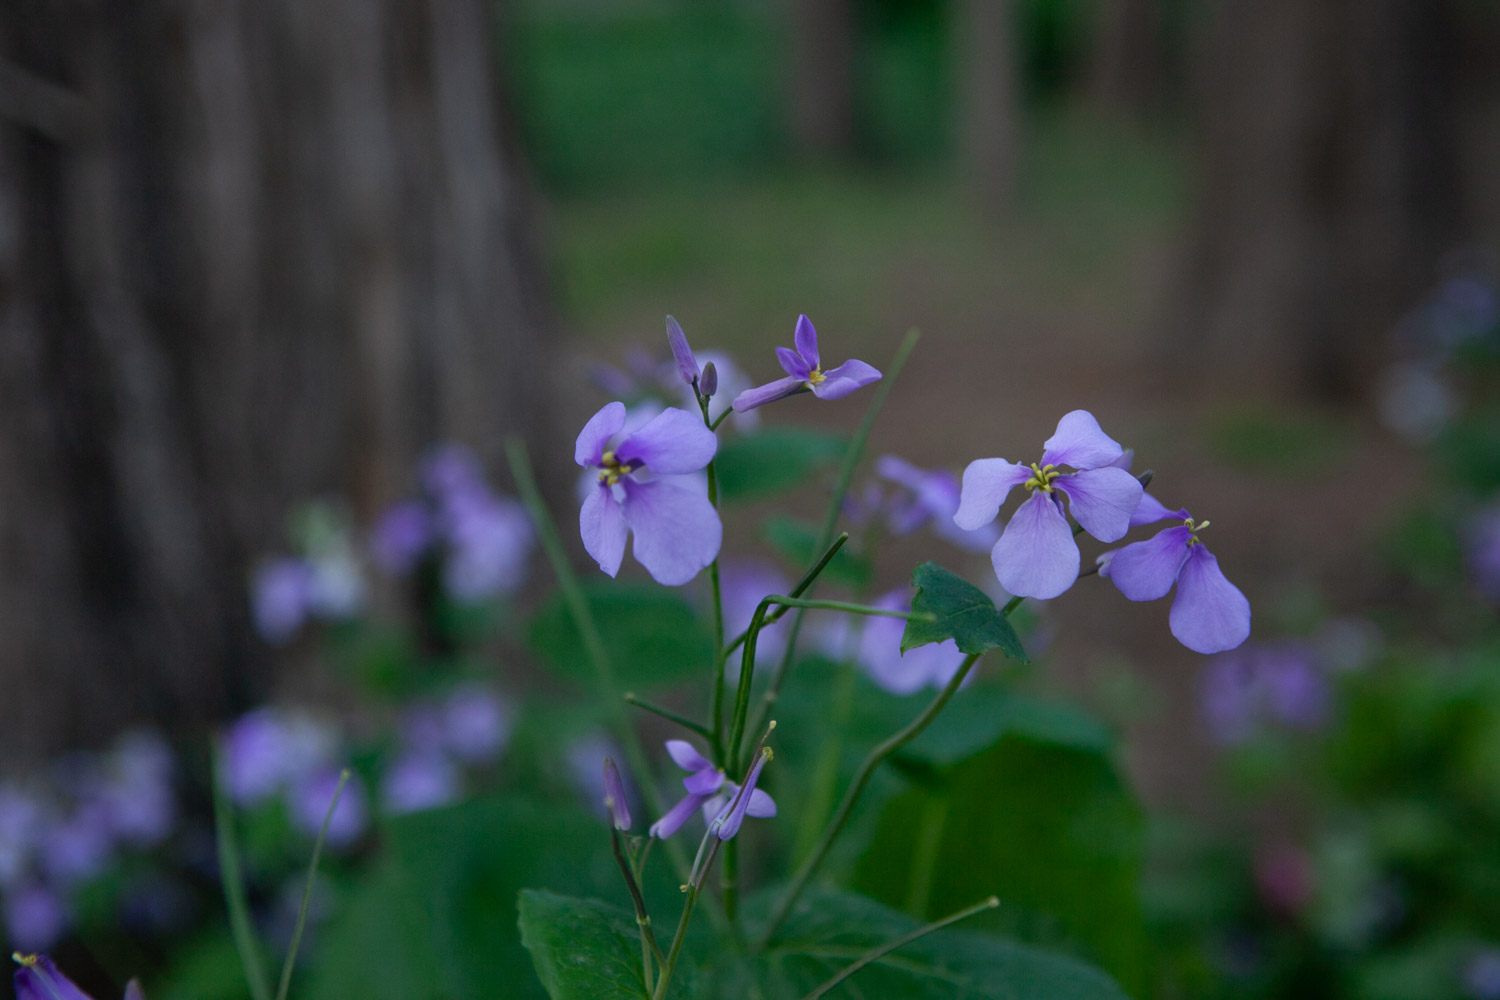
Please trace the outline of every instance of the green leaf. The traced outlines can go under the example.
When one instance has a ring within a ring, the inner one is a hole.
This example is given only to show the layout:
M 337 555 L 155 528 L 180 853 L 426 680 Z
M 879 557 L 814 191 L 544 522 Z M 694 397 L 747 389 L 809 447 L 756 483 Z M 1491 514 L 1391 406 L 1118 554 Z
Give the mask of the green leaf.
M 792 517 L 779 515 L 767 519 L 762 528 L 762 536 L 787 562 L 805 571 L 821 553 L 814 551 L 820 533 L 815 526 Z M 822 579 L 845 584 L 859 591 L 867 590 L 874 571 L 867 557 L 852 553 L 846 544 L 824 568 Z
M 595 900 L 577 899 L 542 891 L 526 890 L 519 894 L 519 923 L 523 945 L 530 953 L 537 973 L 552 1000 L 593 1000 L 597 998 L 650 997 L 642 978 L 640 937 L 633 912 Z M 674 977 L 671 992 L 679 996 L 682 979 Z
M 1145 988 L 1147 947 L 1139 890 L 1143 833 L 1140 809 L 1119 776 L 1110 757 L 1094 747 L 1085 749 L 1013 735 L 956 765 L 932 771 L 888 803 L 854 873 L 853 886 L 922 919 L 933 919 L 972 903 L 977 895 L 993 892 L 1001 899 L 1002 909 L 974 919 L 969 926 L 1002 930 L 1036 943 L 1065 948 L 1097 962 L 1131 990 Z
M 963 653 L 976 655 L 998 648 L 1010 658 L 1025 662 L 1029 660 L 1014 629 L 983 591 L 935 563 L 926 561 L 913 572 L 913 585 L 917 588 L 911 610 L 929 612 L 937 617 L 932 621 L 908 621 L 901 643 L 902 651 L 952 638 Z
M 609 648 L 618 682 L 623 690 L 656 688 L 704 673 L 713 659 L 713 640 L 706 625 L 678 592 L 657 586 L 599 581 L 583 587 L 604 642 Z M 555 593 L 537 612 L 527 627 L 527 644 L 540 660 L 559 676 L 585 684 L 592 684 L 594 675 L 587 652 L 561 595 Z
M 1125 1000 L 1126 996 L 1106 974 L 1076 959 L 991 935 L 948 929 L 923 937 L 887 955 L 856 974 L 830 996 L 901 998 L 908 1000 Z M 865 953 L 918 927 L 917 922 L 872 900 L 852 893 L 825 889 L 804 893 L 762 958 L 762 985 L 767 1000 L 796 1000 Z M 767 909 L 777 893 L 770 891 L 755 896 L 747 908 L 752 920 Z M 990 890 L 977 880 L 968 888 L 973 904 Z
M 730 503 L 754 500 L 792 489 L 805 484 L 824 468 L 836 462 L 844 453 L 847 441 L 842 436 L 785 427 L 775 427 L 721 441 L 715 460 L 721 501 Z

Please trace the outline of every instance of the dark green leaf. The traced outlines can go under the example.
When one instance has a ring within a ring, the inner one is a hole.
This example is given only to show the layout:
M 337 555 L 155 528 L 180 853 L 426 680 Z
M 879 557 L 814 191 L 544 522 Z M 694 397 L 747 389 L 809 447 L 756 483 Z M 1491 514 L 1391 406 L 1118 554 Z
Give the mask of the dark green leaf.
M 913 572 L 913 583 L 917 590 L 912 603 L 912 610 L 929 612 L 937 617 L 932 621 L 908 621 L 902 640 L 902 651 L 952 638 L 963 653 L 979 654 L 998 648 L 1008 656 L 1022 662 L 1029 662 L 1015 630 L 983 591 L 935 563 L 926 561 Z
M 844 453 L 847 441 L 841 436 L 792 428 L 776 427 L 728 439 L 721 443 L 715 459 L 721 501 L 732 503 L 757 499 L 804 485 L 822 469 L 837 461 Z
M 594 900 L 576 899 L 547 892 L 526 890 L 519 896 L 519 925 L 523 944 L 530 953 L 537 973 L 552 1000 L 602 1000 L 606 998 L 649 997 L 642 976 L 640 938 L 634 915 L 622 908 Z M 672 993 L 680 995 L 681 980 L 674 977 Z
M 1145 986 L 1146 939 L 1138 892 L 1143 833 L 1140 810 L 1105 753 L 1010 735 L 991 748 L 952 767 L 938 770 L 890 801 L 855 871 L 854 887 L 930 920 L 974 902 L 974 896 L 993 891 L 1001 899 L 1002 909 L 974 919 L 972 926 L 1000 930 L 1036 943 L 1068 948 L 1097 962 L 1132 990 Z
M 653 585 L 594 582 L 584 588 L 596 623 L 610 653 L 618 683 L 625 689 L 642 690 L 669 684 L 706 672 L 713 656 L 713 640 L 704 622 L 677 592 Z M 592 683 L 594 676 L 590 659 L 561 595 L 555 594 L 536 612 L 527 629 L 527 645 L 556 674 L 581 683 Z
M 909 1000 L 1125 1000 L 1125 994 L 1106 974 L 1076 959 L 994 936 L 951 929 L 925 936 L 889 954 L 854 975 L 831 996 L 897 998 Z M 917 921 L 854 893 L 812 889 L 802 896 L 763 957 L 762 984 L 767 1000 L 794 1000 L 822 983 L 868 951 L 917 928 Z M 750 913 L 763 912 L 777 893 L 768 891 L 751 900 Z M 967 904 L 977 902 L 990 890 L 977 880 L 969 886 Z

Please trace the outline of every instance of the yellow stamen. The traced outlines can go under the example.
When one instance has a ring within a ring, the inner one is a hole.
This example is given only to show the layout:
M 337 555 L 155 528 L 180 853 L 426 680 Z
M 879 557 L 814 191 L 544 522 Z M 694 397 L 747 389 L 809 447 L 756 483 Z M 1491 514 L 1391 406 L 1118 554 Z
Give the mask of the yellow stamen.
M 1034 475 L 1023 484 L 1028 491 L 1033 491 L 1039 488 L 1049 493 L 1054 491 L 1052 483 L 1060 474 L 1052 462 L 1040 467 L 1034 461 L 1031 465 Z
M 12 953 L 12 959 L 18 964 L 28 968 L 33 967 L 39 962 L 39 954 L 33 954 L 25 955 L 18 951 Z
M 813 368 L 810 372 L 807 379 L 807 384 L 811 386 L 820 384 L 827 380 L 827 376 L 819 368 Z
M 1210 526 L 1211 522 L 1207 520 L 1200 522 L 1196 522 L 1190 517 L 1183 520 L 1183 526 L 1187 527 L 1192 534 L 1187 544 L 1189 547 L 1196 544 L 1201 544 L 1196 534 Z

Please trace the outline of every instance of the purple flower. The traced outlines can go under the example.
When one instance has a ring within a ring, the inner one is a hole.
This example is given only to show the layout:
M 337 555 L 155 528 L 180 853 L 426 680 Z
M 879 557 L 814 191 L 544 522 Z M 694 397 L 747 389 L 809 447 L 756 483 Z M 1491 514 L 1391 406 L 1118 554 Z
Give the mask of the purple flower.
M 937 535 L 964 549 L 977 552 L 991 549 L 1000 536 L 991 523 L 974 530 L 964 530 L 953 521 L 959 507 L 960 483 L 948 470 L 923 470 L 895 456 L 887 455 L 877 459 L 876 474 L 904 488 L 906 496 L 888 511 L 887 525 L 894 534 L 903 535 L 929 525 Z
M 635 534 L 634 555 L 657 582 L 672 586 L 685 584 L 717 557 L 723 533 L 718 513 L 704 495 L 659 477 L 692 473 L 704 468 L 716 453 L 717 442 L 700 417 L 670 407 L 638 429 L 615 441 L 625 427 L 626 407 L 620 402 L 611 402 L 595 414 L 582 429 L 575 446 L 575 461 L 588 469 L 597 469 L 597 478 L 580 510 L 580 531 L 585 548 L 608 576 L 616 576 L 623 558 L 627 533 Z
M 806 315 L 800 315 L 794 335 L 795 350 L 782 347 L 776 348 L 778 360 L 787 374 L 785 378 L 740 393 L 733 401 L 733 410 L 743 412 L 798 393 L 810 391 L 822 399 L 839 399 L 883 377 L 880 372 L 863 361 L 852 359 L 824 373 L 821 367 L 816 331 Z
M 1328 680 L 1309 648 L 1298 642 L 1282 642 L 1270 645 L 1244 648 L 1212 658 L 1203 674 L 1202 709 L 1212 737 L 1224 743 L 1241 743 L 1250 737 L 1267 722 L 1307 731 L 1320 726 L 1327 717 L 1331 696 Z
M 865 620 L 858 647 L 857 662 L 877 685 L 893 694 L 908 695 L 928 686 L 940 688 L 946 685 L 962 664 L 964 657 L 952 639 L 911 649 L 903 654 L 900 647 L 906 623 L 903 619 L 871 616 Z M 911 607 L 911 592 L 903 587 L 873 601 L 873 606 L 890 610 L 909 611 Z
M 14 979 L 15 992 L 17 1000 L 91 1000 L 91 998 L 61 972 L 49 956 L 36 954 L 26 955 L 16 952 L 12 957 L 21 967 L 16 973 Z M 124 1000 L 145 1000 L 138 981 L 132 980 L 125 989 Z
M 18 880 L 28 865 L 42 821 L 42 808 L 32 796 L 11 785 L 0 785 L 0 890 L 4 890 Z
M 288 802 L 292 824 L 307 835 L 316 836 L 321 829 L 338 788 L 341 773 L 337 769 L 325 768 L 304 777 L 290 792 Z M 326 842 L 331 846 L 345 846 L 360 838 L 368 824 L 368 799 L 363 783 L 357 775 L 351 775 L 343 790 L 328 826 Z
M 1477 589 L 1490 600 L 1500 601 L 1500 503 L 1488 507 L 1474 515 L 1470 520 L 1465 533 L 1466 555 L 1471 577 Z
M 399 815 L 441 807 L 457 800 L 460 795 L 460 775 L 452 762 L 439 754 L 418 752 L 405 754 L 390 765 L 383 776 L 381 786 L 381 800 L 386 812 L 392 815 Z
M 160 842 L 169 834 L 176 819 L 176 803 L 172 783 L 172 760 L 165 742 L 156 734 L 142 731 L 128 734 L 121 738 L 109 759 L 103 781 L 95 793 L 109 832 L 120 841 L 137 846 L 149 846 Z
M 265 640 L 274 644 L 281 644 L 290 640 L 306 621 L 312 609 L 316 575 L 311 564 L 301 558 L 283 557 L 266 563 L 256 572 L 252 587 L 252 609 L 256 628 Z
M 667 336 L 679 376 L 686 385 L 694 388 L 696 392 L 701 373 L 685 334 L 675 318 L 668 314 L 666 318 Z
M 649 828 L 650 836 L 664 839 L 675 833 L 695 811 L 702 810 L 705 820 L 710 823 L 722 819 L 727 823 L 730 808 L 739 804 L 735 801 L 740 785 L 726 779 L 723 773 L 686 741 L 670 739 L 665 745 L 669 754 L 678 765 L 691 773 L 682 782 L 689 794 Z M 776 805 L 768 794 L 753 787 L 765 758 L 759 756 L 748 783 L 750 790 L 743 800 L 739 822 L 747 815 L 764 818 L 776 815 Z M 725 835 L 720 827 L 721 839 L 729 839 L 734 832 Z
M 721 352 L 708 351 L 703 354 L 703 373 L 700 377 L 699 390 L 710 396 L 709 408 L 709 418 L 716 421 L 731 407 L 733 399 L 751 387 L 750 379 L 741 371 L 730 356 Z M 760 415 L 753 413 L 743 413 L 736 417 L 736 426 L 744 428 L 757 426 Z M 698 406 L 693 388 L 681 386 L 683 406 L 691 411 Z M 715 383 L 710 389 L 708 372 L 713 368 Z
M 450 593 L 463 600 L 474 601 L 500 593 L 513 592 L 523 581 L 526 560 L 535 541 L 530 521 L 522 504 L 512 499 L 478 495 L 468 498 L 468 502 L 450 504 L 447 530 L 449 553 L 444 569 L 444 582 Z
M 510 713 L 500 696 L 488 688 L 476 683 L 455 688 L 447 697 L 443 706 L 444 746 L 457 758 L 468 763 L 481 763 L 493 759 L 504 746 L 510 731 Z
M 1245 595 L 1224 577 L 1217 560 L 1200 541 L 1198 535 L 1210 522 L 1195 522 L 1185 509 L 1169 510 L 1147 494 L 1131 522 L 1139 525 L 1170 519 L 1182 522 L 1159 532 L 1153 538 L 1129 545 L 1100 557 L 1101 575 L 1107 576 L 1130 601 L 1159 600 L 1176 584 L 1177 590 L 1169 616 L 1171 633 L 1185 646 L 1200 653 L 1214 653 L 1232 649 L 1243 643 L 1250 633 L 1251 608 Z
M 628 831 L 632 824 L 627 795 L 621 776 L 612 758 L 605 756 L 603 760 L 603 768 L 602 772 L 604 791 L 603 803 L 615 828 L 620 831 Z
M 428 452 L 422 461 L 419 476 L 425 490 L 442 504 L 452 497 L 485 491 L 484 478 L 478 458 L 465 446 L 454 444 L 436 446 Z
M 43 832 L 39 842 L 42 866 L 49 878 L 55 883 L 69 885 L 87 881 L 102 873 L 109 863 L 113 846 L 102 809 L 90 802 L 64 820 L 49 825 Z
M 371 553 L 375 563 L 390 574 L 404 575 L 412 571 L 420 559 L 430 548 L 434 539 L 434 526 L 428 509 L 422 502 L 413 500 L 396 504 L 387 509 L 375 525 L 370 541 Z
M 28 951 L 49 947 L 58 941 L 67 929 L 69 922 L 69 915 L 63 899 L 53 890 L 39 884 L 31 884 L 6 893 L 4 900 L 4 914 L 7 931 L 15 947 Z M 39 996 L 46 997 L 46 994 L 28 994 L 21 991 L 18 973 L 17 997 Z
M 775 815 L 776 807 L 770 796 L 755 787 L 765 764 L 773 757 L 770 747 L 760 747 L 742 789 L 728 783 L 733 790 L 726 790 L 724 796 L 727 801 L 710 825 L 717 828 L 717 836 L 722 841 L 728 841 L 738 833 L 747 814 L 763 818 Z M 762 796 L 758 801 L 756 795 Z
M 1062 417 L 1053 436 L 1045 442 L 1041 462 L 1025 466 L 997 458 L 973 460 L 963 473 L 959 507 L 952 520 L 960 529 L 977 530 L 993 521 L 1013 487 L 1023 486 L 1030 495 L 1013 515 L 990 554 L 998 582 L 1015 596 L 1050 599 L 1066 591 L 1078 576 L 1081 555 L 1063 508 L 1062 497 L 1067 496 L 1073 519 L 1099 541 L 1112 542 L 1124 537 L 1143 494 L 1141 484 L 1127 471 L 1114 465 L 1125 453 L 1119 444 L 1103 433 L 1094 417 L 1085 410 L 1075 410 Z
M 337 745 L 337 736 L 329 726 L 301 713 L 282 713 L 267 707 L 250 712 L 235 721 L 224 740 L 223 779 L 232 799 L 241 806 L 254 806 L 273 796 L 287 784 L 330 760 Z
M 773 565 L 758 560 L 721 564 L 721 591 L 726 635 L 732 637 L 747 629 L 761 600 L 770 595 L 787 593 L 792 583 Z M 756 664 L 778 660 L 786 646 L 789 627 L 784 619 L 763 628 L 758 635 L 756 650 Z M 737 677 L 742 658 L 737 653 L 726 662 L 726 672 L 731 677 Z
M 1500 951 L 1492 946 L 1479 951 L 1470 958 L 1463 972 L 1463 982 L 1467 995 L 1473 1000 L 1500 1000 Z

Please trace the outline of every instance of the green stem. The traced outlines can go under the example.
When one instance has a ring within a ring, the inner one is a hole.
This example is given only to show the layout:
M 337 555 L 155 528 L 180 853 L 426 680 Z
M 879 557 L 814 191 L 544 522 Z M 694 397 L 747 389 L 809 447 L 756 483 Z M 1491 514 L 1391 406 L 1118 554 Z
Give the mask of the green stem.
M 223 770 L 220 752 L 216 749 L 213 755 L 213 801 L 217 849 L 221 885 L 227 907 L 233 938 L 253 1000 L 271 1000 L 269 982 L 253 927 L 246 897 L 239 851 L 232 813 L 222 779 Z
M 823 823 L 835 803 L 839 765 L 843 752 L 843 736 L 853 704 L 859 672 L 851 656 L 847 656 L 838 671 L 838 682 L 825 730 L 827 734 L 820 749 L 806 803 L 798 820 L 791 857 L 798 860 L 807 857 L 814 847 Z
M 999 907 L 998 897 L 992 896 L 983 901 L 911 932 L 868 952 L 846 968 L 807 994 L 802 1000 L 818 1000 L 840 984 L 880 958 L 924 936 L 990 909 Z
M 664 958 L 656 941 L 644 898 L 634 873 L 622 849 L 620 833 L 612 824 L 611 829 L 612 848 L 614 856 L 625 880 L 632 899 L 643 946 L 643 966 L 648 984 L 651 979 L 650 955 L 654 954 L 658 962 L 664 963 Z
M 947 704 L 982 654 L 969 654 L 943 689 L 917 718 L 874 748 L 864 761 L 813 852 L 799 868 L 768 922 L 756 950 L 762 950 L 780 925 L 839 834 L 875 770 L 882 762 L 925 730 Z
M 706 739 L 712 739 L 712 734 L 707 727 L 673 711 L 646 701 L 640 698 L 632 692 L 627 692 L 623 697 L 627 703 L 655 715 L 659 716 L 698 734 Z
M 329 806 L 315 842 L 292 936 L 281 974 L 276 1000 L 286 1000 L 306 922 L 318 867 L 328 831 L 341 796 L 351 776 L 351 772 L 346 768 L 341 773 Z
M 928 789 L 917 830 L 904 910 L 917 915 L 925 914 L 930 902 L 932 883 L 950 805 L 949 790 L 945 788 Z
M 800 597 L 807 591 L 849 539 L 848 532 L 843 532 L 826 548 L 822 555 L 790 591 L 790 597 Z M 748 634 L 748 630 L 739 634 L 724 651 L 725 659 L 743 644 Z M 768 615 L 765 622 L 768 626 L 784 616 L 787 608 L 781 607 L 774 612 Z
M 724 638 L 724 621 L 719 560 L 717 554 L 709 568 L 714 623 L 713 668 L 714 673 L 711 712 L 711 731 L 708 735 L 714 759 L 722 764 L 724 760 L 722 714 L 725 686 L 724 669 L 728 654 L 723 652 Z M 709 501 L 717 512 L 719 505 L 719 495 L 716 464 L 712 459 L 707 466 L 707 485 Z M 698 400 L 705 426 L 713 433 L 717 424 L 710 420 L 708 406 L 709 398 L 698 394 L 695 387 L 695 395 Z

